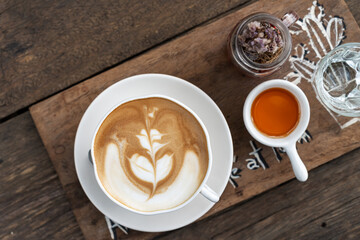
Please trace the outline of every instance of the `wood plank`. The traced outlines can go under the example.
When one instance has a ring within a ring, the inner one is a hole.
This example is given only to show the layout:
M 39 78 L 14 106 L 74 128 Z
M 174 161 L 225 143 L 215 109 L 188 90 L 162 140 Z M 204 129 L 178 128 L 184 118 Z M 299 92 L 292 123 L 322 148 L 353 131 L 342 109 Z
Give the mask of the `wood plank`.
M 0 125 L 0 223 L 0 239 L 84 239 L 72 212 L 56 173 L 37 132 L 29 112 L 27 112 Z
M 161 0 L 145 1 L 121 1 L 95 0 L 82 2 L 61 0 L 51 1 L 26 1 L 0 1 L 0 20 L 1 24 L 0 39 L 0 84 L 1 88 L 0 97 L 0 119 L 93 75 L 147 49 L 152 47 L 248 1 L 249 0 L 233 0 L 224 2 L 220 0 L 203 1 L 165 1 Z
M 206 219 L 191 225 L 185 228 L 162 235 L 155 239 L 184 239 L 188 236 L 196 235 L 198 239 L 358 239 L 360 232 L 360 188 L 359 184 L 360 178 L 360 148 L 333 161 L 311 171 L 308 182 L 302 184 L 294 180 L 256 197 L 245 203 L 239 204 L 224 211 L 220 214 Z
M 285 158 L 279 165 L 275 159 L 271 148 L 264 148 L 263 155 L 269 162 L 271 169 L 251 171 L 246 168 L 246 159 L 252 150 L 249 144 L 250 139 L 242 122 L 242 105 L 248 92 L 262 81 L 247 78 L 242 75 L 229 63 L 226 53 L 226 37 L 238 20 L 246 15 L 259 9 L 279 16 L 284 13 L 284 9 L 295 9 L 301 17 L 305 15 L 313 1 L 307 1 L 301 5 L 295 0 L 284 2 L 274 1 L 261 1 L 242 9 L 208 25 L 200 27 L 190 33 L 105 72 L 75 86 L 32 107 L 31 112 L 43 141 L 56 169 L 73 208 L 78 221 L 87 239 L 100 238 L 104 235 L 101 231 L 104 227 L 103 216 L 88 202 L 79 186 L 75 172 L 73 160 L 73 146 L 76 129 L 82 115 L 92 100 L 105 88 L 123 78 L 136 74 L 152 72 L 158 72 L 174 75 L 188 80 L 201 88 L 214 99 L 226 117 L 233 135 L 235 154 L 240 157 L 240 161 L 235 165 L 243 170 L 242 175 L 238 182 L 239 188 L 233 189 L 229 184 L 221 199 L 206 216 L 211 215 L 287 181 L 294 177 L 289 163 Z M 309 129 L 315 139 L 309 144 L 299 145 L 299 151 L 308 169 L 312 169 L 345 153 L 360 146 L 358 124 L 341 131 L 336 123 L 316 99 L 311 85 L 305 83 L 300 84 L 309 97 L 312 110 L 312 115 Z M 346 41 L 358 41 L 360 30 L 343 1 L 328 1 L 325 6 L 327 10 L 326 14 L 343 16 L 348 28 Z M 287 64 L 282 70 L 275 74 L 270 78 L 282 78 L 289 69 Z M 307 42 L 306 36 L 299 36 L 294 38 L 294 42 Z M 97 232 L 91 231 L 91 224 L 90 219 L 97 224 Z M 275 4 L 279 8 L 272 8 Z
M 329 235 L 333 239 L 357 239 L 360 235 L 360 222 L 358 217 L 360 213 L 357 209 L 360 209 L 360 198 L 358 197 L 347 202 L 343 202 L 343 205 L 335 210 L 328 212 L 320 217 L 314 220 L 310 221 L 300 229 L 299 227 L 295 227 L 285 235 L 283 234 L 279 239 L 287 239 L 291 236 L 294 237 L 298 237 L 304 239 L 329 239 Z M 307 231 L 303 231 L 304 228 Z
M 357 222 L 358 218 L 354 218 L 360 214 L 354 210 L 360 209 L 358 203 L 359 203 L 358 199 L 350 200 L 350 203 L 344 203 L 343 206 L 318 219 L 309 222 L 305 227 L 298 230 L 299 235 L 293 235 L 297 237 L 302 236 L 306 238 L 319 238 L 324 237 L 328 240 L 328 236 L 337 236 L 342 237 L 348 239 L 354 238 L 360 234 L 359 229 L 359 223 Z M 0 237 L 3 239 L 14 239 L 12 238 L 21 239 L 27 238 L 35 239 L 44 238 L 46 237 L 66 239 L 81 239 L 80 230 L 72 231 L 75 233 L 70 233 L 66 230 L 60 229 L 60 231 L 58 227 L 63 227 L 56 221 L 53 223 L 45 223 L 50 220 L 54 221 L 53 213 L 44 215 L 44 214 L 40 217 L 33 218 L 31 214 L 27 217 L 7 219 L 10 222 L 5 222 L 0 221 Z M 38 149 L 43 149 L 42 143 L 39 143 L 40 139 L 37 137 L 32 137 L 31 140 L 31 144 L 26 144 L 25 147 L 29 153 L 31 151 L 44 152 Z M 6 145 L 6 148 L 1 148 L 3 142 L 1 138 L 0 151 L 0 159 L 1 157 L 0 163 L 2 166 L 0 173 L 0 178 L 1 182 L 4 182 L 2 177 L 4 172 L 8 173 L 9 166 L 3 167 L 4 159 L 6 158 L 3 150 L 9 147 L 9 148 L 14 149 L 11 145 Z M 28 130 L 23 124 L 19 124 L 18 117 L 15 121 L 11 121 L 11 125 L 7 125 L 3 128 L 1 124 L 0 129 L 1 136 L 3 136 L 3 129 L 12 129 L 15 125 L 23 127 L 20 131 Z M 73 217 L 68 217 L 72 214 L 69 214 L 70 209 L 67 209 L 65 214 L 67 217 L 62 217 L 59 221 L 66 222 L 70 229 L 75 228 L 77 227 L 70 227 L 73 223 Z M 202 221 L 198 224 L 203 226 L 200 228 L 197 224 L 196 226 L 201 230 L 194 230 L 190 232 L 193 237 L 194 232 L 204 232 L 209 226 L 206 221 Z M 33 233 L 34 229 L 30 229 L 25 227 L 22 227 L 29 222 L 29 218 L 31 218 L 32 227 L 33 226 L 43 225 L 42 226 L 39 231 L 38 229 L 36 234 Z M 65 198 L 60 197 L 61 193 L 56 194 L 52 193 L 50 195 L 63 199 L 64 200 L 58 201 L 59 205 L 56 205 L 57 208 L 63 208 L 66 202 Z M 30 157 L 33 155 L 23 154 L 19 153 L 19 150 L 10 155 L 12 159 L 17 157 L 18 154 L 22 156 L 26 160 L 28 155 Z M 186 234 L 188 229 L 186 228 L 175 232 L 175 233 L 186 237 L 190 236 Z M 32 174 L 42 174 L 44 170 L 43 168 L 38 168 L 35 170 L 30 170 Z M 17 206 L 12 208 L 17 209 L 24 205 L 24 201 L 15 203 Z M 48 185 L 52 186 L 47 190 L 41 189 L 40 192 L 47 191 L 54 191 L 51 188 L 54 184 L 52 182 Z M 3 217 L 3 202 L 0 201 L 0 212 Z M 39 154 L 38 158 L 48 159 L 47 155 Z M 221 218 L 217 218 L 212 220 L 220 223 L 224 220 Z M 33 191 L 39 193 L 39 188 L 30 188 L 30 191 Z M 13 198 L 13 194 L 6 203 L 6 208 L 8 207 L 8 203 L 11 202 Z M 261 205 L 264 206 L 268 204 L 267 198 L 266 198 Z M 29 166 L 33 165 L 35 161 L 26 161 Z M 349 7 L 353 14 L 358 8 L 353 8 Z M 52 169 L 52 165 L 48 165 L 45 169 Z M 330 164 L 320 167 L 323 168 L 329 168 Z M 5 224 L 7 225 L 11 225 L 11 228 L 4 228 Z M 352 161 L 341 158 L 341 161 Z M 30 123 L 31 121 L 27 115 L 28 121 L 26 122 Z M 29 167 L 24 166 L 20 169 L 25 169 Z M 48 178 L 52 179 L 57 178 L 54 176 Z M 291 224 L 290 228 L 297 227 Z M 329 174 L 326 170 L 323 174 Z M 5 196 L 1 193 L 1 199 Z M 23 215 L 24 211 L 18 211 Z M 233 218 L 235 216 L 228 216 L 229 218 Z M 325 235 L 323 228 L 327 231 Z M 285 184 L 285 186 L 292 183 L 292 182 Z M 25 193 L 21 192 L 20 197 Z M 217 232 L 222 231 L 221 227 Z M 16 142 L 20 142 L 18 137 Z M 0 189 L 4 189 L 2 184 Z M 272 192 L 272 191 L 264 194 L 266 195 Z M 215 228 L 219 225 L 211 226 Z M 267 226 L 267 228 L 272 228 L 272 226 Z M 12 230 L 17 229 L 14 231 L 8 231 L 9 229 Z M 129 236 L 134 237 L 133 233 Z M 33 124 L 31 122 L 32 128 L 34 128 Z M 33 133 L 29 135 L 38 135 Z M 48 183 L 46 180 L 42 182 Z M 14 185 L 18 185 L 16 181 Z M 307 229 L 311 227 L 311 231 Z M 56 230 L 57 234 L 53 234 Z M 14 169 L 14 166 L 9 167 Z M 33 148 L 37 149 L 39 150 L 33 150 Z M 304 228 L 306 231 L 302 232 Z M 334 235 L 335 233 L 341 235 Z M 22 200 L 26 199 L 25 196 Z M 243 206 L 241 203 L 240 208 Z M 6 138 L 8 142 L 9 138 Z M 345 220 L 346 224 L 343 224 Z M 234 227 L 238 227 L 238 223 L 237 225 Z M 174 235 L 169 235 L 172 237 Z M 37 209 L 37 206 L 34 208 Z M 5 184 L 7 183 L 5 180 Z M 33 197 L 29 197 L 30 199 Z M 62 210 L 56 209 L 60 211 Z M 19 216 L 21 215 L 17 213 Z M 33 130 L 29 131 L 32 132 Z M 57 182 L 58 180 L 54 181 Z
M 358 24 L 360 24 L 360 13 L 359 2 L 356 0 L 345 0 L 346 4 L 347 2 L 348 7 Z

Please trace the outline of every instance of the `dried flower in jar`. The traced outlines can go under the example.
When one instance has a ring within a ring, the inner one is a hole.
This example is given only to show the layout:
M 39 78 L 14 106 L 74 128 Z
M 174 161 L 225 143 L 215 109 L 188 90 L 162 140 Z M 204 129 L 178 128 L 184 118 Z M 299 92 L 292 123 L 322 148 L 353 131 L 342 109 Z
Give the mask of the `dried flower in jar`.
M 242 47 L 244 52 L 250 60 L 254 61 L 254 62 L 263 64 L 272 62 L 279 56 L 283 49 L 284 43 L 280 31 L 273 26 L 269 23 L 265 22 L 254 21 L 247 24 L 242 32 L 238 37 L 240 46 Z

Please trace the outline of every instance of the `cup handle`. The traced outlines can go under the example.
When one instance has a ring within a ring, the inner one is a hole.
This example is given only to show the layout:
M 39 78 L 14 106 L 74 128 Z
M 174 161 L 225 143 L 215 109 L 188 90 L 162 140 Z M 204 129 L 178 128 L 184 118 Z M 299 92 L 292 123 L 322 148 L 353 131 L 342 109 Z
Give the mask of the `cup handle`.
M 212 202 L 216 203 L 217 202 L 219 201 L 219 197 L 217 193 L 208 186 L 206 185 L 204 185 L 200 192 L 203 196 Z
M 289 158 L 294 172 L 296 177 L 299 181 L 304 182 L 308 179 L 308 172 L 304 164 L 300 158 L 296 149 L 296 142 L 288 147 L 285 147 L 285 150 Z

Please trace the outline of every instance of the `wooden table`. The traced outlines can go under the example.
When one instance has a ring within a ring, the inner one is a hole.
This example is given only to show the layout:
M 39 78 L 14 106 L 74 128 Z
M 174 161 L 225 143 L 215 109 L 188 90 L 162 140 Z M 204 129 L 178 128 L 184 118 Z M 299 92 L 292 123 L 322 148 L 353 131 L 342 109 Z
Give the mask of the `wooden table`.
M 22 2 L 24 1 L 1 2 L 0 60 L 0 120 L 0 239 L 83 239 L 83 235 L 74 217 L 56 173 L 38 134 L 28 110 L 33 105 L 108 69 L 189 32 L 197 26 L 206 24 L 247 5 L 250 1 L 242 0 L 227 1 L 212 0 L 210 1 L 182 1 L 178 2 L 162 1 L 131 1 L 120 3 L 113 1 L 88 1 L 83 3 L 63 1 L 44 2 L 40 1 Z M 211 238 L 224 239 L 291 239 L 295 238 L 310 239 L 357 239 L 360 235 L 360 149 L 355 150 L 311 171 L 308 183 L 302 184 L 293 180 L 273 189 L 179 230 L 160 234 L 157 238 L 174 239 L 195 238 L 207 239 Z M 356 0 L 346 0 L 348 5 L 358 24 L 360 24 L 360 10 Z M 150 238 L 154 235 L 143 233 L 140 238 Z

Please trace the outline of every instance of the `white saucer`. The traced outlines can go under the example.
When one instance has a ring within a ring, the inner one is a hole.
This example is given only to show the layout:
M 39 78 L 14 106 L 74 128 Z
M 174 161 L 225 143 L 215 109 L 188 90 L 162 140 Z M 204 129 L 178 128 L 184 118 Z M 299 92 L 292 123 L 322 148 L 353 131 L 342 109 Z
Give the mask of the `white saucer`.
M 145 74 L 131 77 L 120 81 L 114 84 L 101 93 L 90 105 L 84 114 L 81 120 L 76 134 L 74 150 L 74 155 L 76 171 L 81 185 L 89 199 L 94 204 L 97 209 L 114 221 L 129 228 L 141 231 L 154 232 L 167 231 L 179 228 L 189 224 L 196 220 L 206 213 L 214 204 L 200 194 L 191 202 L 182 208 L 172 212 L 154 215 L 142 215 L 132 212 L 120 207 L 110 200 L 101 190 L 95 178 L 94 171 L 92 166 L 88 159 L 88 152 L 91 146 L 92 137 L 98 124 L 107 112 L 117 103 L 126 99 L 141 96 L 153 94 L 159 94 L 171 97 L 183 103 L 188 106 L 200 117 L 209 133 L 213 158 L 213 166 L 206 184 L 221 196 L 228 182 L 232 167 L 233 151 L 233 145 L 229 128 L 223 115 L 212 99 L 197 87 L 186 81 L 172 76 L 159 74 Z

